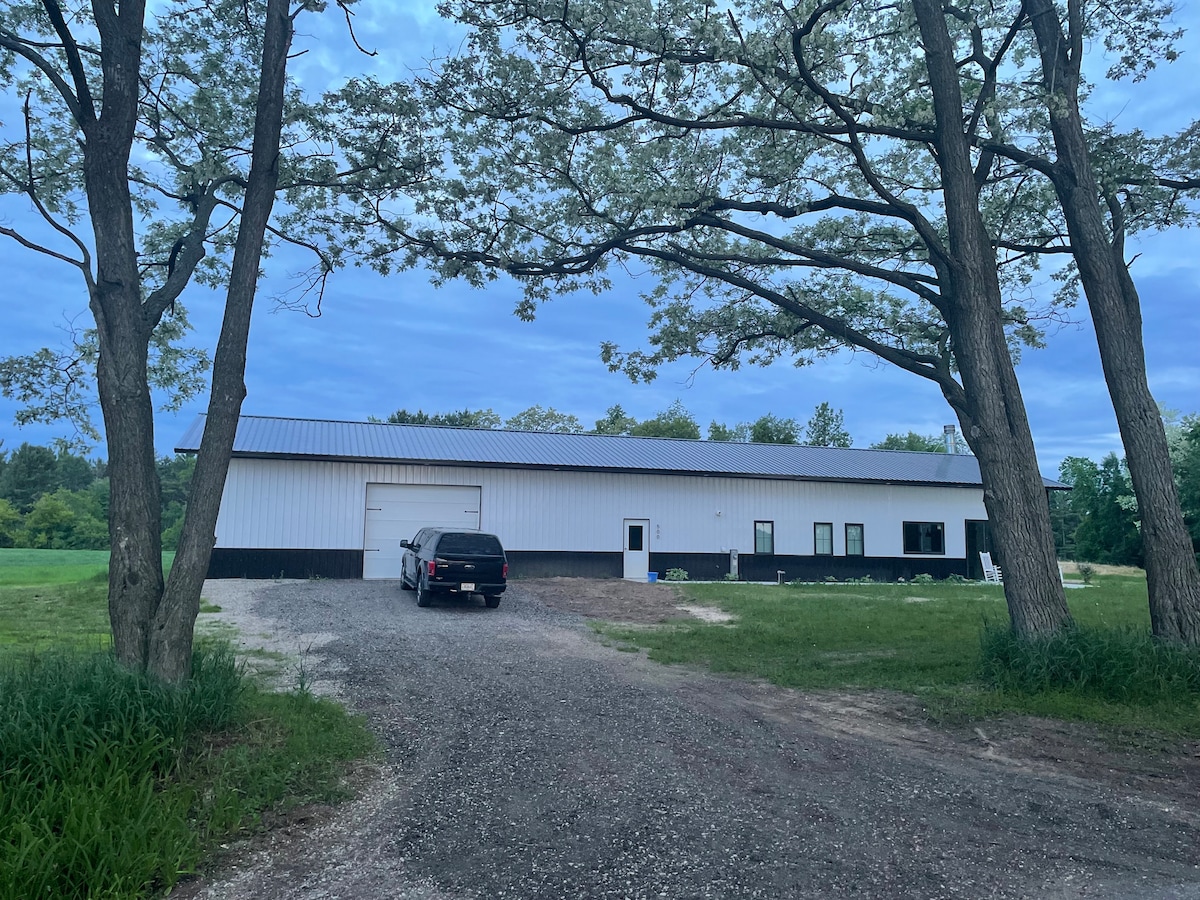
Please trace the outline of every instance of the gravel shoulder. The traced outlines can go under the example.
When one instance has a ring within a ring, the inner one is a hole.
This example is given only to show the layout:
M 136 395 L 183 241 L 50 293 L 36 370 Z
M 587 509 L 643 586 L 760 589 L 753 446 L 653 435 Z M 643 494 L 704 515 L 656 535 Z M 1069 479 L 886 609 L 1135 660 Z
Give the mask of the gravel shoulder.
M 366 715 L 386 752 L 379 770 L 365 774 L 361 799 L 332 810 L 307 810 L 282 827 L 232 848 L 216 872 L 180 886 L 176 898 L 425 898 L 1082 897 L 1200 898 L 1200 786 L 1195 745 L 1172 755 L 1106 746 L 1093 732 L 1030 719 L 1007 721 L 965 735 L 931 730 L 908 698 L 888 695 L 812 695 L 655 663 L 596 641 L 585 616 L 649 623 L 687 615 L 671 586 L 547 579 L 513 583 L 497 611 L 454 599 L 424 610 L 394 582 L 208 582 L 204 596 L 223 610 L 201 618 L 238 627 L 243 644 L 294 655 L 275 664 L 282 684 L 301 662 L 305 680 Z

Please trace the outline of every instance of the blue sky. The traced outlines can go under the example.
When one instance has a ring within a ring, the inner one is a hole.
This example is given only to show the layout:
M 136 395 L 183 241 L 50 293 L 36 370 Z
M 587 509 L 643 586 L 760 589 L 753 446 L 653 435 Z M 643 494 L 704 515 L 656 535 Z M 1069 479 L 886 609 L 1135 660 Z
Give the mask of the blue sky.
M 859 353 L 800 368 L 785 364 L 720 373 L 686 362 L 666 367 L 650 385 L 636 385 L 607 370 L 599 358 L 599 342 L 610 339 L 628 348 L 644 345 L 648 310 L 638 296 L 643 285 L 633 279 L 602 295 L 560 297 L 542 309 L 535 323 L 522 323 L 511 314 L 519 289 L 503 280 L 477 291 L 460 282 L 434 289 L 424 271 L 414 270 L 384 278 L 363 270 L 340 271 L 330 282 L 320 319 L 277 309 L 271 298 L 284 292 L 300 263 L 283 253 L 268 262 L 252 326 L 245 414 L 360 420 L 404 407 L 429 411 L 491 407 L 504 418 L 536 404 L 575 414 L 588 427 L 615 403 L 639 419 L 651 416 L 678 398 L 705 428 L 712 419 L 731 425 L 769 413 L 805 421 L 823 400 L 842 410 L 856 446 L 864 447 L 891 432 L 937 433 L 954 418 L 937 390 L 927 382 Z M 1043 472 L 1053 475 L 1063 455 L 1099 456 L 1121 448 L 1085 306 L 1079 306 L 1071 323 L 1049 336 L 1046 350 L 1026 350 L 1018 369 Z M 1150 384 L 1158 402 L 1183 412 L 1200 411 L 1200 261 L 1196 233 L 1178 231 L 1145 237 L 1134 249 L 1140 254 L 1133 269 L 1142 297 Z M 72 270 L 0 238 L 0 263 L 5 274 L 0 294 L 0 356 L 23 353 L 60 343 L 65 322 L 89 323 L 82 283 Z M 455 47 L 457 35 L 425 7 L 398 5 L 355 21 L 361 43 L 388 49 L 373 61 L 328 49 L 343 45 L 334 16 L 310 22 L 303 37 L 316 51 L 298 58 L 296 72 L 309 85 L 349 66 L 394 78 Z M 1196 117 L 1200 48 L 1194 31 L 1184 39 L 1182 60 L 1136 85 L 1103 86 L 1093 97 L 1093 108 L 1122 126 L 1172 131 Z M 220 295 L 192 286 L 184 296 L 196 328 L 193 343 L 212 347 L 219 327 Z M 4 449 L 65 435 L 64 426 L 14 426 L 14 403 L 0 397 L 0 433 Z M 177 413 L 158 415 L 156 443 L 166 453 L 205 403 L 198 399 Z M 0 223 L 21 226 L 31 221 L 27 203 L 0 197 Z M 1185 25 L 1198 17 L 1187 7 L 1179 17 Z

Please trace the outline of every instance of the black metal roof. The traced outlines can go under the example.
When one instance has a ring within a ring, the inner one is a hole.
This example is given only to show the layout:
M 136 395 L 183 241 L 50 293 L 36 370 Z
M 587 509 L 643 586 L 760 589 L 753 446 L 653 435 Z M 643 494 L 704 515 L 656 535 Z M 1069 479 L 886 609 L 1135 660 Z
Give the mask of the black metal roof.
M 837 448 L 585 434 L 567 434 L 251 416 L 240 417 L 233 453 L 234 457 L 331 460 L 588 471 L 639 472 L 837 482 L 888 483 L 982 487 L 977 459 L 970 455 L 904 451 Z M 206 419 L 201 414 L 179 441 L 176 452 L 197 452 Z M 1064 487 L 1056 482 L 1045 480 L 1047 487 Z

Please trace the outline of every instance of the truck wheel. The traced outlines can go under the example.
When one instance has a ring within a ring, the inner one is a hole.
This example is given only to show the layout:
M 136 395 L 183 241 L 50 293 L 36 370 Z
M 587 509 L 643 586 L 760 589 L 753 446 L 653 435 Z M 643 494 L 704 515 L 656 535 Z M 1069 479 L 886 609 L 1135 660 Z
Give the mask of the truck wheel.
M 419 579 L 416 586 L 416 599 L 418 607 L 427 607 L 431 605 L 432 601 L 431 593 L 423 584 Z
M 501 598 L 497 595 L 485 595 L 484 598 L 487 608 L 493 609 L 498 608 Z

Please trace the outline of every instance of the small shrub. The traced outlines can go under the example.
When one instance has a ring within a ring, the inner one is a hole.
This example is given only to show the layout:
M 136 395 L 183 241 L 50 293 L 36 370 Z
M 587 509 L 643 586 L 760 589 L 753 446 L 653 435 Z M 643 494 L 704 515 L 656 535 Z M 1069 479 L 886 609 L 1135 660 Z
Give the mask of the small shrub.
M 674 582 L 687 581 L 689 578 L 689 574 L 685 569 L 679 568 L 669 568 L 665 574 L 665 580 Z
M 837 583 L 838 581 L 837 577 L 833 575 L 828 575 L 823 579 L 827 583 Z
M 870 574 L 861 577 L 844 579 L 846 584 L 872 584 L 876 582 Z
M 737 582 L 740 578 L 732 572 L 724 574 L 724 580 L 728 582 Z
M 946 577 L 945 582 L 951 584 L 965 584 L 972 583 L 970 579 L 958 573 L 952 573 Z
M 1077 570 L 1084 584 L 1091 584 L 1096 572 L 1095 566 L 1089 563 L 1077 563 Z
M 920 573 L 913 576 L 912 581 L 915 584 L 932 584 L 935 580 L 931 574 L 927 573 Z

